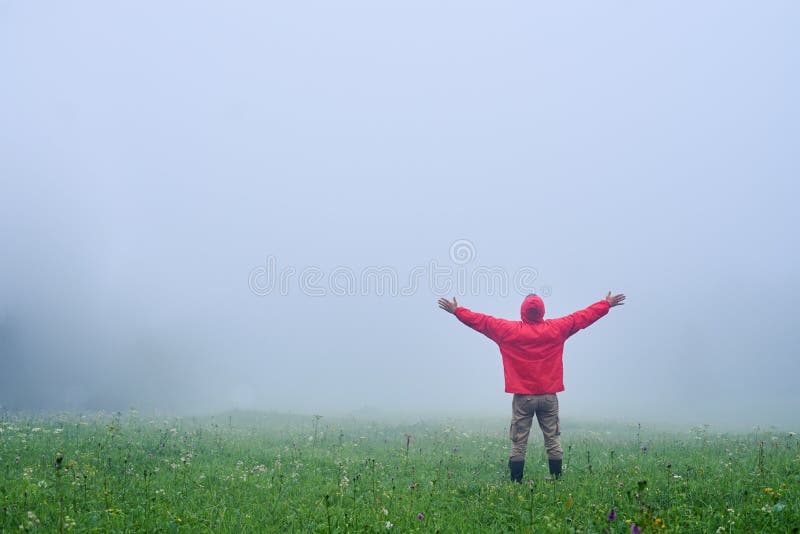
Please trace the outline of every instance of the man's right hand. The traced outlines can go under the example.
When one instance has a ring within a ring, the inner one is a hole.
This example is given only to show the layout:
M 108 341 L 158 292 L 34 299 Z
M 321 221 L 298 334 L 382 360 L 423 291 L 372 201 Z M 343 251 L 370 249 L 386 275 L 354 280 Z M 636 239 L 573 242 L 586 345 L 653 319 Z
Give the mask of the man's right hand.
M 624 304 L 625 296 L 624 294 L 618 294 L 613 296 L 609 290 L 607 297 L 606 295 L 605 300 L 609 303 L 610 307 L 613 307 Z
M 458 306 L 455 296 L 451 302 L 445 298 L 440 298 L 438 302 L 439 307 L 444 310 L 451 314 L 455 314 L 456 309 Z

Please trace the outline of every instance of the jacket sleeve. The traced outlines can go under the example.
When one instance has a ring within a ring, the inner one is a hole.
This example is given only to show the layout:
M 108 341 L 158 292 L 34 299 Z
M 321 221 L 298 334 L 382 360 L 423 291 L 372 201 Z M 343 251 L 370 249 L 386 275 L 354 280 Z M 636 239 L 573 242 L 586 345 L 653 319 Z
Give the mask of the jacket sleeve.
M 512 330 L 514 322 L 475 312 L 463 307 L 458 307 L 455 312 L 456 317 L 463 323 L 473 329 L 485 335 L 494 341 L 498 342 L 505 338 Z
M 571 336 L 577 332 L 589 326 L 607 314 L 610 308 L 609 303 L 604 299 L 595 303 L 584 309 L 554 320 L 565 339 Z

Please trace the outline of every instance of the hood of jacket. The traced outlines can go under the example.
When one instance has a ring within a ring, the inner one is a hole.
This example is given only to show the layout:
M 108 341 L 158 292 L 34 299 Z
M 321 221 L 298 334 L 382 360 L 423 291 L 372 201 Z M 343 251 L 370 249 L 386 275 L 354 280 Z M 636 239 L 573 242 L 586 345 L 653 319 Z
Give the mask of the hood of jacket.
M 523 302 L 521 306 L 521 320 L 525 323 L 530 324 L 542 322 L 545 311 L 544 301 L 538 295 L 528 295 Z

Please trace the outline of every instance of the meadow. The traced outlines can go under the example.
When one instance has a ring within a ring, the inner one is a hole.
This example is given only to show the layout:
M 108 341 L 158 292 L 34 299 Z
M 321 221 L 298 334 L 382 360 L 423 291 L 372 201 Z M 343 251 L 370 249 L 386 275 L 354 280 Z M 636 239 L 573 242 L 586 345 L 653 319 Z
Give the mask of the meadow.
M 261 413 L 234 413 L 201 418 L 148 416 L 132 411 L 107 414 L 35 414 L 5 413 L 0 416 L 0 531 L 5 532 L 464 532 L 693 532 L 798 532 L 800 528 L 800 444 L 793 432 L 757 429 L 742 434 L 720 433 L 707 426 L 664 432 L 634 423 L 610 425 L 563 422 L 564 474 L 560 480 L 549 480 L 542 444 L 535 425 L 530 441 L 523 485 L 507 481 L 507 420 L 438 420 L 407 423 Z

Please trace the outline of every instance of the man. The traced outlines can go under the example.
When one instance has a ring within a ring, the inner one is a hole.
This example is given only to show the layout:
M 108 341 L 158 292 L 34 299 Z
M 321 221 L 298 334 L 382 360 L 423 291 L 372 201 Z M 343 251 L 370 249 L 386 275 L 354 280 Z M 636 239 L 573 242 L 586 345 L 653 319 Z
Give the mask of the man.
M 544 319 L 544 303 L 538 295 L 531 294 L 526 297 L 521 306 L 521 321 L 505 320 L 475 312 L 459 306 L 455 298 L 451 301 L 444 298 L 438 300 L 439 307 L 454 315 L 463 323 L 498 343 L 503 362 L 506 392 L 513 394 L 510 436 L 512 443 L 509 465 L 512 480 L 521 483 L 528 439 L 533 417 L 536 416 L 544 437 L 551 475 L 556 478 L 560 477 L 563 453 L 560 443 L 559 415 L 557 393 L 563 391 L 563 347 L 567 339 L 578 331 L 587 327 L 608 313 L 610 308 L 624 304 L 625 296 L 621 294 L 612 296 L 610 291 L 605 298 L 584 309 L 557 319 Z

